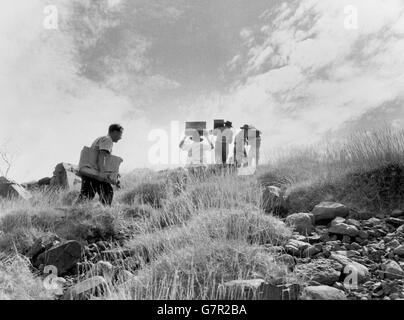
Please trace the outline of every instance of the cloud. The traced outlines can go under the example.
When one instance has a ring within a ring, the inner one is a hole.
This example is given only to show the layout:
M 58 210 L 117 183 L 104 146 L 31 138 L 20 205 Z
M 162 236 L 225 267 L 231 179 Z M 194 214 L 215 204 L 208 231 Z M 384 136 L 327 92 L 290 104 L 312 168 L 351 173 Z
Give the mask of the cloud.
M 244 44 L 244 52 L 237 53 L 237 63 L 245 65 L 241 71 L 241 78 L 220 98 L 215 98 L 216 107 L 211 107 L 208 111 L 217 110 L 239 123 L 252 122 L 264 132 L 263 144 L 266 149 L 287 144 L 302 144 L 315 141 L 327 134 L 343 127 L 346 123 L 357 120 L 370 111 L 376 109 L 385 104 L 403 99 L 404 76 L 404 39 L 403 35 L 404 3 L 398 0 L 389 1 L 375 0 L 338 1 L 330 0 L 303 0 L 280 4 L 262 14 L 262 21 L 254 30 L 242 31 L 243 38 L 255 39 Z M 347 18 L 344 8 L 348 5 L 353 5 L 358 11 L 358 29 L 346 29 L 344 23 Z M 195 112 L 202 118 L 206 112 L 200 110 Z

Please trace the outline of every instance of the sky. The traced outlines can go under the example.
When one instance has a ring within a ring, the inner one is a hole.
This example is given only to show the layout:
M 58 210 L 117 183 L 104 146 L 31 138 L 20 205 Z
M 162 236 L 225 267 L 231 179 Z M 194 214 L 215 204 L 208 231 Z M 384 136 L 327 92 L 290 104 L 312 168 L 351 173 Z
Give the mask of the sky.
M 106 132 L 110 123 L 119 122 L 125 127 L 124 138 L 114 146 L 113 153 L 123 158 L 122 171 L 127 172 L 136 168 L 176 166 L 179 155 L 178 143 L 182 136 L 185 121 L 207 121 L 209 129 L 213 126 L 213 119 L 231 120 L 235 129 L 247 123 L 263 130 L 262 153 L 269 157 L 273 148 L 313 143 L 325 136 L 341 137 L 355 131 L 384 125 L 403 130 L 404 60 L 404 0 L 303 0 L 297 1 L 239 0 L 3 0 L 0 14 L 0 150 L 6 150 L 14 159 L 8 176 L 20 182 L 35 180 L 51 175 L 56 164 L 62 162 L 77 164 L 81 149 Z

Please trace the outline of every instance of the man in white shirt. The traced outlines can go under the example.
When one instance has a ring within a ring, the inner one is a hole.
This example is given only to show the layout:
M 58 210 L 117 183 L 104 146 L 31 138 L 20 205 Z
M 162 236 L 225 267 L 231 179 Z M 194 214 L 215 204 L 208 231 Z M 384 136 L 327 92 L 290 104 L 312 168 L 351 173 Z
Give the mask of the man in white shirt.
M 196 129 L 190 137 L 185 136 L 181 141 L 179 145 L 180 149 L 188 152 L 187 164 L 186 166 L 191 173 L 203 171 L 204 168 L 206 168 L 207 164 L 206 152 L 214 149 L 214 145 L 207 136 L 205 136 L 208 143 L 205 142 L 203 137 L 200 136 Z
M 123 127 L 118 124 L 112 124 L 109 128 L 107 136 L 102 136 L 98 138 L 92 143 L 91 148 L 99 151 L 97 162 L 98 169 L 101 176 L 107 177 L 106 171 L 104 166 L 105 158 L 108 154 L 112 154 L 113 143 L 117 143 L 122 137 L 123 131 Z M 97 192 L 99 194 L 101 203 L 105 205 L 111 205 L 114 193 L 110 182 L 106 177 L 105 181 L 101 181 L 90 177 L 82 176 L 82 181 L 81 192 L 79 197 L 78 202 L 80 202 L 86 199 L 92 200 Z

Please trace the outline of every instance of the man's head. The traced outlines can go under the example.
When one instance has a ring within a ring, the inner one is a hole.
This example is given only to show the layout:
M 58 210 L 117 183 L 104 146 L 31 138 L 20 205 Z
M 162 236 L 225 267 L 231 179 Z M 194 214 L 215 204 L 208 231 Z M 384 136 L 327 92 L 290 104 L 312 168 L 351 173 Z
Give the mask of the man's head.
M 108 133 L 112 140 L 112 141 L 116 143 L 117 142 L 122 138 L 123 131 L 123 127 L 121 125 L 117 124 L 113 124 L 109 126 L 109 128 Z

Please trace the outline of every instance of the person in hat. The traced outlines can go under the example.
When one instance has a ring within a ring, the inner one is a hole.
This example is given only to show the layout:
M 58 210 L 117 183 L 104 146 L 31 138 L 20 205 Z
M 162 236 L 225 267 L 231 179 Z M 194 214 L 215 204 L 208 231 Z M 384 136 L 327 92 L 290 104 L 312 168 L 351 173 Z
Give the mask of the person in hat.
M 215 163 L 218 164 L 226 165 L 229 153 L 229 147 L 233 140 L 232 122 L 228 121 L 226 121 L 223 127 L 215 129 L 216 140 L 215 145 Z
M 261 142 L 261 131 L 256 129 L 255 127 L 250 125 L 247 132 L 247 145 L 250 147 L 247 155 L 249 167 L 253 162 L 253 158 L 255 161 L 255 165 L 258 166 L 259 160 L 259 153 Z
M 234 147 L 234 159 L 236 166 L 237 167 L 241 167 L 247 160 L 246 146 L 247 142 L 247 136 L 249 125 L 245 125 L 239 128 L 242 130 L 235 136 Z
M 207 135 L 205 137 L 207 141 L 206 143 L 203 136 L 202 138 L 197 130 L 191 130 L 190 135 L 186 135 L 181 141 L 179 145 L 179 148 L 189 153 L 188 155 L 186 167 L 190 173 L 200 173 L 206 169 L 207 165 L 207 161 L 206 152 L 215 149 L 213 144 Z

